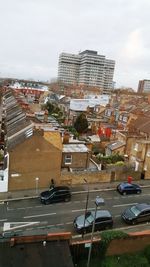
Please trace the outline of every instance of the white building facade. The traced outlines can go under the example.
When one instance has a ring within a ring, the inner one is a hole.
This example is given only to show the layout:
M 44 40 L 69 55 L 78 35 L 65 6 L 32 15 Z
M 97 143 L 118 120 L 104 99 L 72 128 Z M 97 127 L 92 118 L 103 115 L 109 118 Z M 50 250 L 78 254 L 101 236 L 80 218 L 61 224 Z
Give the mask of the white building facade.
M 103 93 L 109 93 L 109 91 L 113 89 L 113 78 L 115 65 L 115 61 L 114 60 L 106 59 L 104 55 L 98 55 L 97 51 L 90 50 L 86 50 L 76 55 L 77 54 L 61 53 L 59 57 L 58 76 L 58 80 L 68 84 L 85 85 L 90 86 L 99 87 L 103 89 Z

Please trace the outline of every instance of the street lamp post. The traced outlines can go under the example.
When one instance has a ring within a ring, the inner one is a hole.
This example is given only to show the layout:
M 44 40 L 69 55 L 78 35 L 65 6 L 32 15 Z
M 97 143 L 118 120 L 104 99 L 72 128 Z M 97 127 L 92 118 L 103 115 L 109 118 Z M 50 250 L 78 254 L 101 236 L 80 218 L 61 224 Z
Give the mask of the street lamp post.
M 95 210 L 94 219 L 92 227 L 91 240 L 91 242 L 88 255 L 87 267 L 91 266 L 90 265 L 91 253 L 92 249 L 93 237 L 94 235 L 95 223 L 97 211 L 98 206 L 103 206 L 105 204 L 104 199 L 99 197 L 98 195 L 95 200 Z
M 89 194 L 89 186 L 88 181 L 84 178 L 85 183 L 88 185 L 87 195 L 86 200 L 85 212 L 84 219 L 83 227 L 82 238 L 84 237 L 85 231 L 85 223 L 87 210 L 88 206 Z
M 38 189 L 39 177 L 36 177 L 35 179 L 35 183 L 36 195 L 38 194 Z

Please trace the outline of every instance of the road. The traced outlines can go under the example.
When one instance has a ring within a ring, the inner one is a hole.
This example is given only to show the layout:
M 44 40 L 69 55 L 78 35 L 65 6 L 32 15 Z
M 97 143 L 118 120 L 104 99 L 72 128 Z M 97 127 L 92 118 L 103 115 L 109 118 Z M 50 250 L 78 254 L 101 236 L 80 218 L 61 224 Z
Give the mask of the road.
M 12 231 L 19 234 L 26 231 L 30 234 L 33 230 L 51 232 L 70 231 L 75 234 L 73 227 L 73 221 L 75 217 L 85 212 L 86 198 L 87 194 L 83 192 L 84 193 L 77 193 L 72 195 L 72 201 L 65 203 L 61 203 L 46 205 L 41 204 L 39 199 L 28 199 L 16 201 L 11 201 L 4 203 L 0 205 L 0 228 L 2 232 L 7 229 L 8 233 Z M 113 217 L 114 223 L 114 228 L 119 229 L 137 231 L 149 228 L 149 224 L 140 224 L 136 226 L 128 226 L 122 221 L 120 216 L 124 209 L 128 207 L 137 203 L 149 203 L 150 195 L 149 188 L 143 188 L 141 195 L 134 195 L 122 196 L 114 190 L 105 190 L 101 192 L 90 192 L 89 196 L 88 209 L 93 211 L 95 208 L 95 204 L 94 202 L 97 195 L 105 199 L 105 206 L 101 209 L 108 209 L 111 213 Z

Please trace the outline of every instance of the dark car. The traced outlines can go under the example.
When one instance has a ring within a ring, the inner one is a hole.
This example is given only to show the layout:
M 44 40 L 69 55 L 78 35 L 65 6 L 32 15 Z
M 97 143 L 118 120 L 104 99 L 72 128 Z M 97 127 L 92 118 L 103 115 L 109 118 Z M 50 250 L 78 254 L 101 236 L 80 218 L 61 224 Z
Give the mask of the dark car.
M 123 195 L 130 194 L 140 194 L 142 191 L 140 186 L 136 184 L 132 183 L 122 182 L 124 183 L 120 183 L 117 187 L 117 191 L 121 194 Z
M 150 205 L 145 203 L 141 204 L 138 204 L 128 208 L 123 212 L 121 216 L 124 221 L 129 224 L 134 224 L 142 222 L 146 222 L 150 221 Z
M 87 213 L 79 216 L 75 218 L 74 223 L 74 228 L 76 232 L 80 234 L 90 232 L 92 231 L 93 222 L 94 222 L 95 211 L 88 211 Z M 105 210 L 98 210 L 96 214 L 95 227 L 95 229 L 93 230 L 97 231 L 112 228 L 113 225 L 113 221 L 112 216 L 109 211 Z
M 58 186 L 54 187 L 47 191 L 42 192 L 40 195 L 40 197 L 41 203 L 46 204 L 54 203 L 59 202 L 66 201 L 64 202 L 70 201 L 71 197 L 71 192 L 69 188 L 70 187 L 64 186 Z

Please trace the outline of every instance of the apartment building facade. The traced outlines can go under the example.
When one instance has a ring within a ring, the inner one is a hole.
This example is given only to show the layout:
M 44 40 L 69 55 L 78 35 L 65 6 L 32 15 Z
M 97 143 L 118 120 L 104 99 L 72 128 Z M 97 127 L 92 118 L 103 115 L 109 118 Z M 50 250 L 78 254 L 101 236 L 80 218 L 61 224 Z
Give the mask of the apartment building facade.
M 143 79 L 145 80 L 140 80 L 138 86 L 138 93 L 150 93 L 150 80 Z
M 113 60 L 108 59 L 103 55 L 99 55 L 96 51 L 90 50 L 86 50 L 77 54 L 61 53 L 59 57 L 58 74 L 58 80 L 68 84 L 84 85 L 91 86 L 99 87 L 99 88 L 103 89 L 103 93 L 109 93 L 113 88 L 113 78 L 115 65 L 115 61 Z

